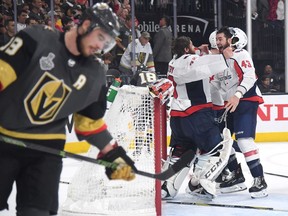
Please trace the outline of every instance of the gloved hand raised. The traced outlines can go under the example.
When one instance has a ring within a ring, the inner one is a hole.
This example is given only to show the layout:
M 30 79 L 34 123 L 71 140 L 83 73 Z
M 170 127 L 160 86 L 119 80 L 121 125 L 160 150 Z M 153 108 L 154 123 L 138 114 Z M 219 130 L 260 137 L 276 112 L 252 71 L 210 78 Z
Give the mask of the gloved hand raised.
M 119 146 L 116 146 L 116 147 L 107 153 L 108 154 L 102 155 L 101 152 L 98 156 L 98 159 L 115 163 L 119 164 L 118 165 L 116 169 L 114 169 L 106 167 L 106 174 L 108 178 L 113 180 L 120 179 L 129 181 L 134 179 L 135 175 L 134 170 L 137 170 L 135 166 L 134 165 L 134 160 L 133 162 L 129 156 L 128 156 L 123 148 Z

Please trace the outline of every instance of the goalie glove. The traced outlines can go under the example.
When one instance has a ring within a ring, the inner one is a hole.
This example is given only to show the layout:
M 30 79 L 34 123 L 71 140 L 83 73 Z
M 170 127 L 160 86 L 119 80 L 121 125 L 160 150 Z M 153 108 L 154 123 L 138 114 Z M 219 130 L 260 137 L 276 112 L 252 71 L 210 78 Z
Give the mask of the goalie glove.
M 110 151 L 106 154 L 103 156 L 100 152 L 97 158 L 101 160 L 112 162 L 118 164 L 118 166 L 114 169 L 107 167 L 106 168 L 106 174 L 109 179 L 114 180 L 120 179 L 129 181 L 134 179 L 135 175 L 134 170 L 137 170 L 135 166 L 134 165 L 134 161 L 128 156 L 127 155 L 125 151 L 122 147 L 116 145 L 113 150 Z
M 166 78 L 161 78 L 163 79 L 158 79 L 158 80 L 149 85 L 148 86 L 150 95 L 153 97 L 156 97 L 160 99 L 162 105 L 173 95 L 174 87 L 172 81 Z

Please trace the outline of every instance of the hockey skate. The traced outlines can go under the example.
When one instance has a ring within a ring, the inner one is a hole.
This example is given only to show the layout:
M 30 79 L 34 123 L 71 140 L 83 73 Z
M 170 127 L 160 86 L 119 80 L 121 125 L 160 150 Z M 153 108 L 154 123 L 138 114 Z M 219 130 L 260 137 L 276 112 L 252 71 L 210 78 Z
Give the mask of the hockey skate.
M 215 180 L 215 182 L 221 184 L 219 183 L 227 182 L 232 176 L 232 174 L 228 168 L 224 168 L 222 172 L 220 174 Z
M 249 188 L 249 192 L 252 198 L 260 198 L 268 196 L 267 187 L 267 185 L 263 176 L 259 176 L 259 177 L 254 178 L 254 180 L 253 184 L 251 188 Z
M 188 185 L 185 190 L 186 193 L 193 196 L 194 197 L 201 198 L 199 199 L 210 201 L 216 197 L 212 194 L 211 194 L 204 189 L 200 184 L 198 184 L 195 186 L 194 187 L 192 183 L 189 180 Z
M 219 188 L 220 192 L 223 193 L 230 193 L 242 191 L 247 189 L 246 185 L 245 184 L 245 179 L 243 174 L 242 171 L 240 164 L 238 164 L 238 168 L 235 170 L 231 172 L 231 177 L 226 181 L 222 183 L 220 183 Z

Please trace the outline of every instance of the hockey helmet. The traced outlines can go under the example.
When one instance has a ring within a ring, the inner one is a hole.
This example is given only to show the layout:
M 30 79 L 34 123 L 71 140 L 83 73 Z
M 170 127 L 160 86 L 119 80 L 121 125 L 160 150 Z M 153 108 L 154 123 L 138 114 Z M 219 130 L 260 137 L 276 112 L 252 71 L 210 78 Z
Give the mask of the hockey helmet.
M 112 38 L 111 42 L 104 47 L 103 50 L 104 53 L 109 52 L 116 44 L 115 38 L 119 35 L 120 28 L 120 24 L 119 23 L 118 18 L 116 15 L 109 6 L 108 4 L 101 2 L 103 3 L 97 3 L 95 4 L 91 7 L 87 8 L 85 12 L 83 14 L 81 20 L 80 25 L 86 20 L 90 20 L 91 22 L 90 26 L 88 29 L 86 34 L 90 33 L 93 30 L 98 27 L 105 31 L 108 35 L 109 34 Z
M 246 46 L 248 41 L 247 36 L 245 32 L 239 28 L 231 28 L 230 26 L 229 30 L 232 35 L 232 41 L 231 45 L 237 48 L 238 49 L 242 49 Z
M 209 41 L 211 46 L 211 48 L 216 49 L 218 49 L 216 41 L 216 36 L 217 30 L 216 30 L 212 32 L 209 37 Z
M 152 83 L 151 82 L 148 86 L 150 95 L 154 98 L 156 97 L 160 99 L 162 105 L 169 99 L 173 96 L 174 89 L 173 82 L 170 80 L 166 78 L 161 78 Z

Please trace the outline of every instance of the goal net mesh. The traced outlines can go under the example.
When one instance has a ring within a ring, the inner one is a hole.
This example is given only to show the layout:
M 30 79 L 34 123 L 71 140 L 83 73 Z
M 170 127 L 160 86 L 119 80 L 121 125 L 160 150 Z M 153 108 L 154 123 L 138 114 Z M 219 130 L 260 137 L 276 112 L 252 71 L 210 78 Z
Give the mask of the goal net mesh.
M 120 216 L 137 215 L 156 215 L 156 206 L 155 197 L 156 191 L 155 180 L 137 174 L 135 180 L 127 182 L 122 180 L 109 180 L 105 174 L 105 167 L 82 161 L 82 165 L 73 177 L 68 188 L 66 201 L 61 207 L 61 216 L 114 215 Z M 146 172 L 155 173 L 155 153 L 154 120 L 155 116 L 154 101 L 150 96 L 147 88 L 124 85 L 119 90 L 114 102 L 110 106 L 105 115 L 105 120 L 112 135 L 127 152 L 128 155 L 135 161 L 135 165 L 138 169 Z M 86 156 L 96 158 L 99 151 L 96 147 L 91 146 Z

